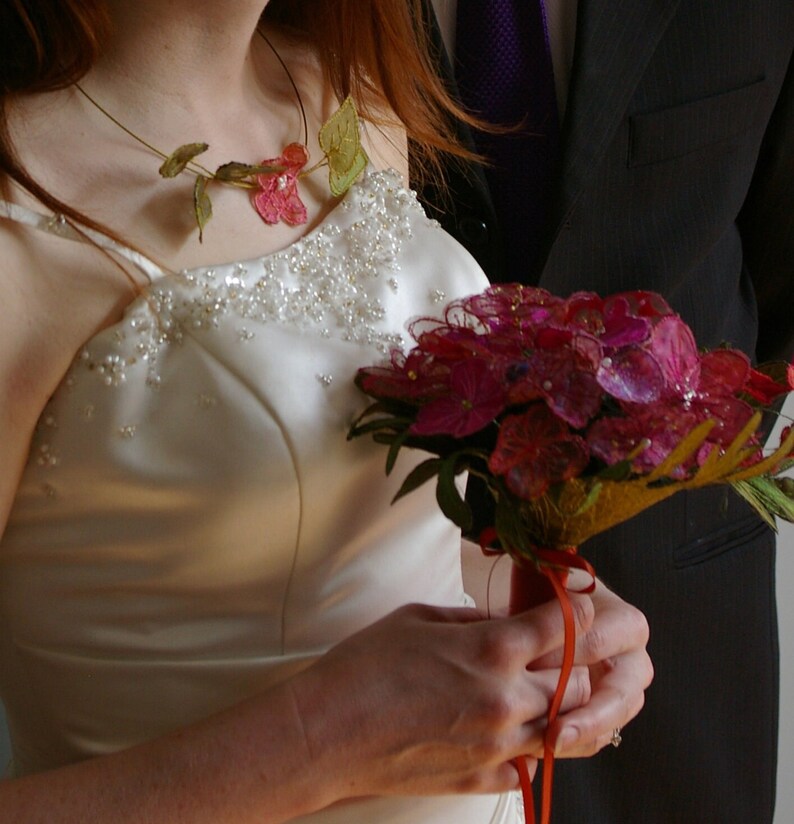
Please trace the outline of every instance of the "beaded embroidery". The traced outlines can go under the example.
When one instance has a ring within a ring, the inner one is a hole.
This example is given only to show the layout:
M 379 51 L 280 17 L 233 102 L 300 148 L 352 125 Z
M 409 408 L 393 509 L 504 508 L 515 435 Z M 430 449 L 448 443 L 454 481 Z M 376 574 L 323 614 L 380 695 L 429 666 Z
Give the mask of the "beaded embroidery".
M 331 220 L 284 250 L 245 263 L 199 268 L 161 277 L 149 287 L 144 300 L 136 301 L 109 337 L 116 352 L 108 352 L 107 343 L 95 355 L 91 341 L 82 349 L 62 383 L 67 392 L 85 371 L 92 373 L 105 388 L 120 387 L 136 372 L 150 389 L 157 389 L 161 382 L 158 360 L 165 347 L 181 344 L 186 335 L 211 330 L 228 318 L 241 320 L 236 336 L 242 345 L 255 338 L 257 326 L 272 323 L 313 330 L 323 338 L 333 337 L 362 346 L 372 346 L 384 355 L 403 342 L 401 332 L 383 328 L 385 312 L 382 300 L 398 294 L 399 257 L 404 241 L 412 237 L 412 221 L 418 217 L 437 227 L 425 215 L 413 192 L 403 187 L 401 176 L 394 171 L 368 172 L 354 184 L 338 207 L 353 218 L 342 228 Z M 50 443 L 49 432 L 56 424 L 47 411 L 39 422 L 34 458 L 42 468 L 54 469 L 60 460 Z M 133 440 L 137 427 L 129 422 L 116 431 L 121 440 Z M 210 395 L 198 395 L 197 406 L 202 409 L 212 408 L 219 401 Z M 80 413 L 86 423 L 94 419 L 94 405 L 83 406 Z M 320 374 L 315 377 L 327 389 L 333 381 L 333 374 Z
M 344 230 L 330 222 L 284 250 L 247 263 L 187 270 L 153 283 L 144 300 L 129 312 L 116 340 L 121 349 L 131 333 L 137 337 L 133 354 L 105 354 L 100 357 L 92 356 L 90 344 L 80 353 L 79 363 L 98 375 L 106 386 L 117 386 L 126 381 L 128 370 L 141 361 L 147 364 L 147 383 L 154 388 L 161 382 L 156 367 L 158 355 L 164 346 L 181 342 L 186 332 L 204 331 L 218 326 L 221 319 L 232 316 L 253 324 L 280 323 L 303 329 L 319 327 L 324 337 L 334 335 L 353 343 L 375 347 L 383 354 L 402 343 L 401 334 L 379 328 L 385 313 L 380 297 L 372 295 L 372 284 L 388 275 L 387 285 L 393 294 L 399 267 L 397 262 L 403 242 L 412 236 L 411 217 L 423 213 L 414 193 L 403 188 L 399 174 L 390 171 L 370 173 L 354 186 L 339 207 L 362 215 Z M 256 334 L 245 325 L 237 331 L 240 341 L 251 340 Z

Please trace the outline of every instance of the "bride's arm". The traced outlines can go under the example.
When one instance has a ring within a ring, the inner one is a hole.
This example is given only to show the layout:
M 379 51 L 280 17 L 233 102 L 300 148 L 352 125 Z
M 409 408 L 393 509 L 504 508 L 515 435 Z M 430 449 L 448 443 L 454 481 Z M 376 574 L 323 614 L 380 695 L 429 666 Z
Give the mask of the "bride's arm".
M 557 670 L 527 671 L 527 664 L 560 645 L 564 628 L 555 604 L 512 618 L 485 622 L 476 610 L 411 606 L 399 610 L 340 644 L 306 671 L 254 698 L 165 737 L 113 754 L 37 775 L 0 783 L 0 817 L 5 822 L 86 822 L 166 822 L 170 824 L 278 824 L 343 799 L 369 795 L 405 795 L 503 791 L 517 786 L 517 773 L 509 760 L 524 752 L 539 752 L 545 712 L 556 684 Z M 563 706 L 571 710 L 588 698 L 587 670 L 576 668 Z M 589 628 L 593 612 L 589 598 L 574 599 L 579 630 Z

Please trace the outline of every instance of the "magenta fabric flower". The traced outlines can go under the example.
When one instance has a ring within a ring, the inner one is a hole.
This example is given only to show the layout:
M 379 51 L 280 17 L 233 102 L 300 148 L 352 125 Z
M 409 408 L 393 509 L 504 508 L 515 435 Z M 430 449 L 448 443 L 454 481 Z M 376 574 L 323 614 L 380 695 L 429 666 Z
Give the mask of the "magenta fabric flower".
M 543 289 L 515 284 L 500 284 L 492 287 L 481 293 L 466 299 L 462 302 L 464 311 L 477 319 L 490 330 L 508 328 L 519 330 L 523 328 L 540 326 L 553 316 L 554 311 L 564 306 L 564 301 Z
M 700 360 L 693 334 L 687 325 L 677 316 L 671 316 L 660 320 L 652 330 L 650 350 L 660 367 L 665 381 L 665 394 L 685 398 L 692 396 L 700 380 Z
M 609 465 L 625 459 L 643 442 L 647 446 L 631 461 L 634 471 L 647 472 L 663 461 L 676 445 L 698 424 L 711 419 L 714 423 L 706 441 L 697 454 L 676 471 L 676 478 L 681 476 L 704 460 L 711 450 L 729 445 L 753 415 L 753 408 L 736 395 L 745 384 L 749 370 L 749 359 L 738 350 L 720 349 L 700 355 L 690 330 L 676 315 L 661 320 L 653 329 L 649 354 L 656 362 L 663 380 L 661 391 L 641 403 L 627 399 L 622 405 L 623 416 L 602 417 L 587 432 L 587 440 L 593 453 Z
M 419 435 L 448 435 L 459 438 L 475 433 L 490 423 L 503 411 L 505 404 L 505 391 L 493 375 L 488 365 L 484 360 L 473 358 L 455 364 L 451 370 L 448 393 L 431 401 L 420 409 L 414 422 L 410 428 L 411 433 Z
M 448 305 L 442 318 L 419 318 L 408 328 L 417 345 L 406 355 L 394 352 L 390 366 L 359 370 L 358 385 L 373 397 L 405 403 L 412 435 L 462 438 L 482 432 L 492 422 L 490 469 L 504 476 L 509 489 L 526 499 L 540 496 L 552 485 L 581 473 L 592 456 L 610 466 L 632 456 L 632 470 L 642 474 L 658 466 L 694 427 L 709 419 L 714 424 L 700 450 L 675 471 L 678 478 L 693 470 L 714 449 L 724 449 L 740 432 L 754 413 L 744 396 L 768 399 L 787 388 L 753 371 L 745 354 L 728 348 L 700 354 L 690 329 L 659 295 L 648 292 L 627 292 L 603 298 L 592 292 L 578 292 L 563 300 L 539 288 L 506 283 Z
M 387 366 L 377 366 L 360 369 L 356 378 L 357 385 L 370 396 L 386 399 L 403 400 L 412 404 L 420 404 L 448 393 L 450 380 L 450 367 L 417 348 L 405 355 L 399 350 L 393 350 L 391 357 L 391 364 Z
M 309 160 L 307 147 L 299 143 L 292 143 L 285 148 L 284 152 L 280 157 L 263 160 L 261 165 L 284 167 L 282 171 L 258 175 L 257 180 L 259 187 L 252 195 L 253 204 L 257 212 L 267 224 L 272 225 L 282 221 L 290 225 L 301 225 L 306 223 L 308 219 L 306 208 L 299 195 L 297 187 L 299 173 Z
M 549 407 L 555 415 L 576 429 L 584 428 L 601 408 L 603 394 L 597 382 L 592 366 L 573 349 L 565 347 L 557 350 L 538 351 L 529 363 L 537 387 Z
M 571 433 L 568 427 L 544 404 L 533 404 L 523 414 L 506 416 L 501 425 L 496 445 L 490 457 L 488 467 L 491 472 L 504 477 L 509 490 L 520 498 L 532 501 L 542 496 L 552 484 L 558 483 L 580 475 L 589 462 L 589 452 L 586 442 L 580 437 Z
M 664 376 L 657 360 L 646 349 L 631 347 L 607 355 L 601 362 L 596 373 L 596 379 L 600 387 L 618 401 L 639 404 L 647 404 L 658 400 L 664 388 Z
M 678 444 L 699 422 L 697 417 L 693 412 L 679 408 L 658 408 L 651 410 L 641 410 L 631 417 L 604 417 L 595 422 L 588 430 L 586 437 L 591 453 L 610 466 L 627 459 L 631 454 L 637 452 L 631 463 L 632 470 L 641 474 L 649 472 L 661 463 Z M 675 478 L 687 474 L 688 466 L 678 468 L 674 473 Z

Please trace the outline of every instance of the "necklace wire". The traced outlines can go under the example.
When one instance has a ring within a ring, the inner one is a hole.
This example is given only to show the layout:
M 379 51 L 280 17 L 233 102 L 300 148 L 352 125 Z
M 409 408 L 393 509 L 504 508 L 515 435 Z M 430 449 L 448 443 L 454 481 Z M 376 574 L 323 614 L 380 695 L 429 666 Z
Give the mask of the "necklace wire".
M 255 31 L 267 45 L 274 55 L 283 69 L 294 92 L 300 112 L 303 131 L 303 145 L 308 146 L 308 125 L 306 112 L 299 89 L 286 63 L 271 41 L 267 37 L 259 26 Z M 107 118 L 119 128 L 142 145 L 164 160 L 168 158 L 166 154 L 133 131 L 113 115 L 85 90 L 79 82 L 75 82 L 74 86 L 87 100 Z M 212 172 L 194 159 L 190 161 L 190 165 L 204 174 L 211 176 Z
M 259 26 L 256 31 L 268 46 L 284 70 L 296 97 L 297 102 L 300 110 L 303 127 L 303 131 L 304 137 L 303 141 L 304 145 L 308 145 L 308 131 L 307 116 L 300 92 L 290 71 L 286 63 L 270 40 L 269 40 Z
M 79 82 L 75 82 L 74 86 L 78 91 L 82 95 L 107 118 L 123 131 L 131 137 L 161 158 L 166 159 L 167 155 L 126 126 L 114 116 L 83 88 Z M 202 166 L 194 161 L 195 166 L 205 172 L 209 171 Z

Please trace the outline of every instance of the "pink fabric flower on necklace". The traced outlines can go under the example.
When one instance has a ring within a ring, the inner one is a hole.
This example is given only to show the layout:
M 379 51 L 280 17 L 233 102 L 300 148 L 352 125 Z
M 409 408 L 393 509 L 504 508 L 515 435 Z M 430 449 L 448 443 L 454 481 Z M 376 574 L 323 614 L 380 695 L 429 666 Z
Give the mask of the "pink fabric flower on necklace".
M 286 147 L 280 157 L 263 160 L 261 165 L 267 165 L 284 167 L 282 171 L 258 175 L 257 180 L 259 187 L 252 195 L 253 204 L 257 212 L 267 224 L 272 225 L 282 221 L 290 225 L 301 225 L 306 223 L 308 219 L 306 207 L 300 198 L 297 187 L 299 173 L 309 160 L 309 154 L 305 145 L 298 143 L 292 143 Z

